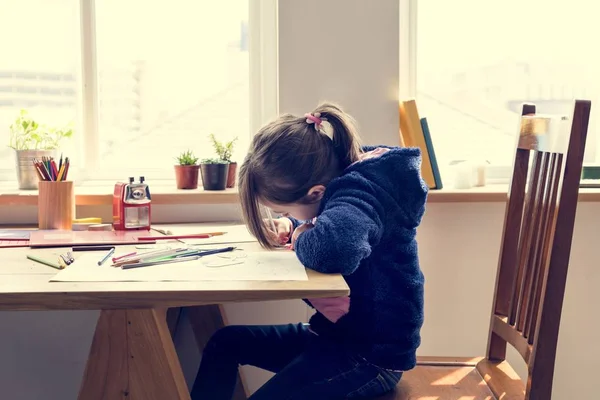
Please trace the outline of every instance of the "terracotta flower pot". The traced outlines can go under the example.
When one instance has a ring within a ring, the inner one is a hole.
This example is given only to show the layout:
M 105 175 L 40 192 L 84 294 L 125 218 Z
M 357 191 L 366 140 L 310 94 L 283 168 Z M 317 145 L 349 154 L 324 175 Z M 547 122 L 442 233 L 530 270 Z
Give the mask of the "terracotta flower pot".
M 204 190 L 225 190 L 227 183 L 228 174 L 229 168 L 229 164 L 201 164 L 200 168 Z
M 227 181 L 227 188 L 233 188 L 235 187 L 236 179 L 237 166 L 237 162 L 233 162 L 229 164 L 229 167 Z
M 197 189 L 198 187 L 199 171 L 200 165 L 175 165 L 175 169 L 176 181 L 177 189 Z

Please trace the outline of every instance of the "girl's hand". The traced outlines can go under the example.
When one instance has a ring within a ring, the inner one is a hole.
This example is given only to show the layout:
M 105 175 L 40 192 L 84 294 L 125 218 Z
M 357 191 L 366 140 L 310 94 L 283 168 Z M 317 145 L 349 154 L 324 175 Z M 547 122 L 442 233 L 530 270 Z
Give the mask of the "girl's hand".
M 311 223 L 306 223 L 296 228 L 293 233 L 291 243 L 291 249 L 293 250 L 295 246 L 295 243 L 299 235 L 304 232 L 313 228 L 315 226 Z
M 293 230 L 293 225 L 290 219 L 285 217 L 281 217 L 273 220 L 277 232 L 273 232 L 276 241 L 281 244 L 286 244 L 289 240 Z

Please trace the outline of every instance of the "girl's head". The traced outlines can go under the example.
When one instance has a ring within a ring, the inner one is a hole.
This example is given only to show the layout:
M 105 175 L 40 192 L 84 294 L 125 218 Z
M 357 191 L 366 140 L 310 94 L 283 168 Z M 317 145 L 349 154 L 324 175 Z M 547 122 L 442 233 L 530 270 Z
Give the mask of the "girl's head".
M 240 168 L 239 179 L 239 189 L 244 217 L 250 231 L 264 247 L 271 248 L 277 245 L 268 232 L 259 205 L 263 205 L 276 212 L 303 220 L 309 220 L 316 216 L 327 184 L 347 167 L 358 159 L 360 154 L 360 143 L 353 119 L 334 104 L 324 103 L 317 107 L 314 111 L 303 116 L 283 115 L 260 130 L 254 137 L 247 155 Z

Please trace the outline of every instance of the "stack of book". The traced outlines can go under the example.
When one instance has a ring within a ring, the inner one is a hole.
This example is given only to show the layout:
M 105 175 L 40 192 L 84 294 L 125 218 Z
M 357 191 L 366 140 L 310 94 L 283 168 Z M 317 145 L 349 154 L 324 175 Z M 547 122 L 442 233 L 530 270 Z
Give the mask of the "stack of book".
M 415 99 L 414 100 L 400 101 L 399 107 L 400 129 L 400 145 L 404 147 L 417 147 L 421 149 L 422 159 L 421 174 L 430 189 L 442 189 L 443 186 L 437 161 L 427 120 L 426 118 L 420 118 Z

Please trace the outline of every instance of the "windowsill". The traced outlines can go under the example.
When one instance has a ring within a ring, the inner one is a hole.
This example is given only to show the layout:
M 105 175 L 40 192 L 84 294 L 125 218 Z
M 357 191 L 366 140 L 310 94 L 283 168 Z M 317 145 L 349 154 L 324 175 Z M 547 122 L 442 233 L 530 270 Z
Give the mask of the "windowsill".
M 201 189 L 193 190 L 179 190 L 171 186 L 155 186 L 151 187 L 152 203 L 156 205 L 210 204 L 239 204 L 239 196 L 237 188 L 220 191 L 205 191 Z M 491 202 L 504 202 L 507 197 L 507 184 L 494 184 L 489 186 L 467 189 L 456 189 L 450 188 L 439 190 L 430 190 L 428 197 L 428 203 L 468 203 Z M 112 205 L 112 186 L 107 185 L 91 186 L 84 185 L 75 187 L 76 197 L 76 205 L 85 206 Z M 24 191 L 5 189 L 0 185 L 0 206 L 37 206 L 38 191 Z M 579 194 L 579 202 L 600 202 L 600 188 L 581 188 Z
M 235 204 L 239 202 L 237 189 L 229 189 L 221 191 L 204 191 L 203 189 L 191 190 L 179 190 L 172 186 L 151 186 L 152 205 L 159 205 L 205 204 Z M 113 197 L 113 186 L 106 185 L 98 186 L 88 186 L 84 185 L 75 187 L 76 205 L 85 206 L 112 205 Z M 0 206 L 37 206 L 38 196 L 38 190 L 19 190 L 17 189 L 7 190 L 0 186 Z

